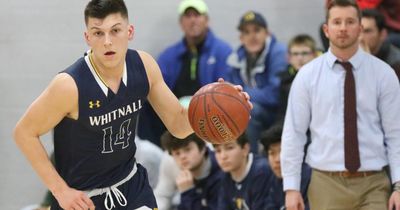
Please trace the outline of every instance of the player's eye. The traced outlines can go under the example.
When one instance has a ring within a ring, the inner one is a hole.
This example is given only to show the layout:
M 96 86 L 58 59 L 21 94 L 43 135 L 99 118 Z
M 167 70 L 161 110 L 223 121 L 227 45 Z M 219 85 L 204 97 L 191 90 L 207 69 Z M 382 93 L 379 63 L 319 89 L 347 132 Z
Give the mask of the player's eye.
M 100 31 L 95 31 L 93 34 L 96 36 L 102 36 L 104 33 Z
M 122 30 L 118 28 L 116 28 L 112 30 L 112 34 L 113 32 L 114 34 L 120 32 Z

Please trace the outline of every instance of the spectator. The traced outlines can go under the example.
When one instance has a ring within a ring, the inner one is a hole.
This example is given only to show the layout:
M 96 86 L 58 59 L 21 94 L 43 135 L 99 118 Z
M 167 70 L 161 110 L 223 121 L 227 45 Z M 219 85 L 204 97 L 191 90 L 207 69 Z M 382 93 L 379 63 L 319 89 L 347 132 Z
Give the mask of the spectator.
M 215 35 L 209 27 L 209 19 L 207 6 L 203 0 L 182 0 L 178 8 L 179 16 L 179 22 L 184 35 L 182 39 L 176 43 L 166 48 L 161 54 L 158 60 L 164 79 L 168 86 L 178 98 L 193 95 L 200 87 L 209 83 L 216 82 L 220 77 L 224 78 L 229 69 L 225 62 L 228 56 L 231 52 L 230 46 Z M 158 145 L 160 145 L 159 139 L 162 133 L 166 130 L 165 127 L 149 104 L 145 104 L 139 122 L 138 135 L 144 139 L 148 139 Z
M 238 28 L 240 32 L 240 40 L 242 44 L 235 52 L 230 55 L 227 62 L 232 68 L 228 80 L 235 84 L 242 85 L 244 90 L 249 93 L 251 102 L 253 103 L 253 109 L 251 112 L 251 118 L 246 133 L 250 141 L 252 153 L 258 153 L 259 136 L 261 131 L 268 128 L 274 122 L 276 113 L 279 103 L 279 91 L 280 81 L 279 74 L 285 70 L 287 65 L 286 56 L 286 46 L 278 42 L 268 29 L 266 21 L 262 15 L 253 11 L 249 11 L 242 16 L 239 23 Z
M 392 67 L 395 71 L 400 80 L 400 49 L 391 44 L 387 39 L 388 35 L 388 32 L 385 26 L 385 21 L 384 17 L 378 10 L 372 9 L 367 9 L 362 11 L 362 17 L 361 22 L 363 26 L 363 32 L 362 30 L 361 40 L 363 44 L 367 51 L 384 61 Z
M 147 169 L 149 182 L 150 186 L 154 189 L 156 186 L 158 181 L 159 167 L 163 156 L 163 152 L 160 147 L 157 146 L 150 142 L 151 141 L 140 139 L 137 135 L 135 138 L 135 143 L 137 146 L 136 154 L 135 155 L 136 161 L 142 165 Z
M 163 146 L 173 158 L 174 160 L 170 167 L 161 169 L 160 176 L 160 185 L 155 189 L 155 193 L 160 209 L 170 209 L 174 193 L 178 191 L 180 195 L 180 202 L 177 208 L 179 210 L 210 210 L 217 209 L 218 193 L 222 172 L 217 163 L 215 157 L 214 152 L 209 149 L 208 148 L 203 140 L 193 134 L 184 139 L 185 140 L 175 138 L 167 131 L 161 136 L 161 142 Z M 174 169 L 178 169 L 178 172 L 170 171 Z M 174 187 L 164 187 L 169 185 Z
M 224 144 L 214 145 L 215 149 L 215 152 L 218 163 L 225 174 L 221 182 L 221 187 L 219 195 L 218 210 L 253 210 L 265 208 L 266 202 L 270 186 L 270 180 L 272 176 L 272 172 L 268 166 L 265 158 L 250 153 L 250 146 L 246 136 L 242 134 L 236 141 Z
M 283 123 L 284 117 L 286 110 L 288 96 L 291 85 L 299 69 L 304 65 L 313 59 L 318 56 L 318 50 L 316 49 L 316 45 L 314 39 L 310 36 L 306 34 L 300 34 L 290 39 L 288 47 L 288 58 L 289 64 L 286 71 L 280 74 L 281 78 L 280 92 L 281 100 L 277 119 Z
M 271 179 L 271 184 L 270 191 L 268 196 L 265 210 L 277 210 L 284 209 L 285 205 L 285 193 L 283 190 L 283 186 L 280 162 L 281 147 L 282 125 L 277 124 L 266 130 L 261 133 L 261 141 L 264 147 L 265 151 L 267 155 L 269 165 L 273 171 L 273 175 Z M 307 195 L 307 190 L 309 183 L 311 175 L 311 170 L 307 164 L 303 162 L 302 166 L 302 170 L 301 185 L 300 191 L 304 199 L 305 205 L 305 209 L 309 210 Z

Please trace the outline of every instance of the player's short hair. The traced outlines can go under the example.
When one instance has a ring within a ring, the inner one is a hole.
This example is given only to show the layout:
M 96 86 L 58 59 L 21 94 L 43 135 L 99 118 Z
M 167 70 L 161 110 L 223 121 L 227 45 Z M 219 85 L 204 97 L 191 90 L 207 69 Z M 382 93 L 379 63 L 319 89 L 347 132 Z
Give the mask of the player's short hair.
M 310 35 L 306 34 L 299 34 L 294 37 L 289 41 L 288 48 L 289 54 L 290 52 L 290 51 L 293 46 L 302 45 L 309 47 L 312 51 L 312 52 L 316 52 L 316 45 L 315 41 Z
M 328 23 L 328 22 L 330 11 L 333 7 L 346 7 L 350 6 L 355 8 L 357 12 L 357 15 L 360 22 L 361 20 L 361 12 L 359 7 L 355 1 L 353 0 L 334 0 L 330 1 L 327 7 L 326 19 L 326 23 Z
M 191 142 L 194 142 L 198 147 L 200 151 L 204 149 L 202 148 L 205 148 L 205 142 L 202 140 L 195 134 L 194 133 L 183 139 L 176 138 L 176 137 L 172 135 L 169 131 L 165 131 L 161 137 L 161 143 L 162 147 L 166 150 L 171 154 L 172 151 L 185 147 Z
M 127 8 L 123 0 L 91 0 L 87 5 L 84 12 L 85 22 L 87 25 L 89 17 L 90 18 L 94 18 L 103 19 L 109 15 L 112 14 L 116 13 L 120 13 L 122 17 L 128 19 L 128 13 Z
M 236 142 L 241 148 L 245 148 L 243 147 L 247 144 L 249 144 L 249 140 L 246 134 L 247 133 L 243 133 L 243 134 L 239 136 L 236 140 Z M 214 147 L 216 147 L 221 144 L 213 144 Z
M 265 152 L 268 153 L 268 151 L 271 145 L 277 143 L 281 143 L 282 133 L 283 128 L 281 124 L 277 124 L 273 126 L 266 130 L 261 133 L 260 140 L 264 147 Z
M 376 9 L 364 9 L 366 10 L 362 10 L 362 17 L 369 18 L 371 18 L 375 20 L 375 23 L 378 29 L 378 31 L 382 31 L 386 26 L 385 25 L 385 19 L 382 13 Z

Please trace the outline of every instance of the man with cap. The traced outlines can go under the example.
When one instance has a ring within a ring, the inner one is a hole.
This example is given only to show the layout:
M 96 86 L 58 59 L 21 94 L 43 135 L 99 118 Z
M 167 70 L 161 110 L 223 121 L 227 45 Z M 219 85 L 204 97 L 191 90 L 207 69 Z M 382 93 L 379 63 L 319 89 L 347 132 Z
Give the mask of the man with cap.
M 238 27 L 240 34 L 240 40 L 242 45 L 234 52 L 229 57 L 227 61 L 228 65 L 232 68 L 227 80 L 235 84 L 241 85 L 245 91 L 249 93 L 253 106 L 251 113 L 251 117 L 248 128 L 246 132 L 251 144 L 251 151 L 258 154 L 258 148 L 260 132 L 267 129 L 274 121 L 279 102 L 280 73 L 285 71 L 287 65 L 286 54 L 286 46 L 278 42 L 268 29 L 266 21 L 262 15 L 253 11 L 249 11 L 244 14 L 240 20 Z
M 227 72 L 230 68 L 226 65 L 226 59 L 232 51 L 230 47 L 227 43 L 216 37 L 209 27 L 208 7 L 203 0 L 182 0 L 179 5 L 178 9 L 179 17 L 179 22 L 184 35 L 182 39 L 165 49 L 158 58 L 158 63 L 162 72 L 165 81 L 169 87 L 178 98 L 193 95 L 200 87 L 209 83 L 216 82 L 220 77 L 225 78 Z M 148 139 L 159 145 L 160 145 L 159 138 L 166 129 L 149 104 L 146 104 L 141 114 L 146 116 L 139 119 L 139 125 L 138 134 L 141 138 Z

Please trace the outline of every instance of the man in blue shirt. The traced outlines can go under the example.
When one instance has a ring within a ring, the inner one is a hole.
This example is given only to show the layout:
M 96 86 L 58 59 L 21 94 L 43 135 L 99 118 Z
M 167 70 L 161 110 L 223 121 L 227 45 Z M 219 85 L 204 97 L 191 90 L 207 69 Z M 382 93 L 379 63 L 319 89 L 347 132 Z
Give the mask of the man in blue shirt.
M 209 27 L 209 19 L 207 6 L 203 0 L 182 0 L 178 8 L 179 16 L 179 22 L 184 35 L 182 39 L 165 49 L 160 55 L 157 61 L 159 65 L 166 83 L 175 95 L 179 98 L 193 95 L 200 87 L 209 83 L 215 82 L 220 78 L 225 78 L 229 68 L 226 63 L 226 59 L 231 52 L 231 48 L 228 44 L 217 37 L 215 35 Z M 145 104 L 139 120 L 138 134 L 141 138 L 150 140 L 159 146 L 159 138 L 165 130 L 165 126 L 162 123 L 149 104 Z
M 262 130 L 267 129 L 275 120 L 277 110 L 279 103 L 280 73 L 285 71 L 287 66 L 286 52 L 287 52 L 285 45 L 277 41 L 268 29 L 266 21 L 262 15 L 253 11 L 249 11 L 242 16 L 238 28 L 240 32 L 240 40 L 242 44 L 237 50 L 230 55 L 227 62 L 232 69 L 227 80 L 235 84 L 241 85 L 249 94 L 254 107 L 251 113 L 251 118 L 246 132 L 251 144 L 251 152 L 258 154 L 259 136 Z
M 311 142 L 308 148 L 305 160 L 313 170 L 308 192 L 308 197 L 311 209 L 325 210 L 332 209 L 350 209 L 354 210 L 381 209 L 400 210 L 400 111 L 400 88 L 398 80 L 393 70 L 387 64 L 362 50 L 359 46 L 359 36 L 362 30 L 361 21 L 361 13 L 356 3 L 349 0 L 333 0 L 329 6 L 324 31 L 330 42 L 330 47 L 328 51 L 301 68 L 294 81 L 290 91 L 282 141 L 281 161 L 287 210 L 303 209 L 304 203 L 300 191 L 301 167 L 304 157 L 303 148 L 307 141 L 307 129 L 311 134 Z M 390 166 L 391 181 L 394 185 L 394 190 L 391 194 L 390 180 L 384 168 Z

